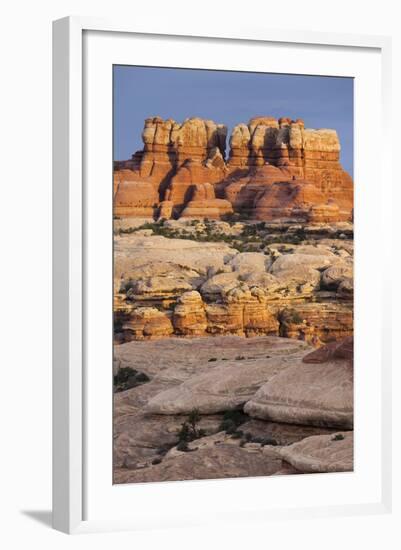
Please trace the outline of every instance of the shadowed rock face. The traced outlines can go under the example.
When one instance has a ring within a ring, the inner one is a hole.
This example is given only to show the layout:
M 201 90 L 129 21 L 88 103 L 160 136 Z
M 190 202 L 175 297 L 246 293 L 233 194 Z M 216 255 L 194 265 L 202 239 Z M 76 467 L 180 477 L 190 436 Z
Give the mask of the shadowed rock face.
M 119 216 L 135 216 L 211 218 L 217 219 L 234 211 L 251 215 L 254 219 L 265 220 L 287 219 L 303 221 L 329 222 L 351 219 L 353 203 L 353 185 L 351 177 L 343 170 L 339 161 L 340 143 L 335 130 L 325 129 L 317 130 L 305 129 L 303 121 L 285 118 L 257 117 L 244 124 L 235 126 L 230 137 L 230 151 L 226 162 L 225 157 L 227 129 L 224 125 L 198 118 L 187 119 L 182 124 L 170 119 L 164 120 L 159 117 L 146 119 L 142 137 L 145 148 L 133 155 L 133 159 L 115 164 L 115 214 Z

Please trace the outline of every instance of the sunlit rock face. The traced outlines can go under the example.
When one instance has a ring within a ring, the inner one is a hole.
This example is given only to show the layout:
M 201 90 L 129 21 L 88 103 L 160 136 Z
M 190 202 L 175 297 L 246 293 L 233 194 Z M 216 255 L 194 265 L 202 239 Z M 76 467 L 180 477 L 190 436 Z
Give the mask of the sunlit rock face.
M 276 335 L 308 342 L 315 347 L 353 335 L 353 273 L 352 242 L 338 239 L 308 244 L 269 245 L 260 252 L 240 252 L 225 242 L 210 242 L 151 235 L 143 236 L 134 232 L 115 237 L 114 272 L 115 309 L 122 324 L 118 342 L 136 339 L 150 339 L 173 336 L 212 336 L 228 334 L 249 337 Z M 179 225 L 196 236 L 206 234 L 200 233 L 201 221 L 195 227 L 191 221 L 168 222 Z M 224 222 L 209 221 L 211 227 L 225 226 Z
M 340 143 L 336 131 L 331 129 L 306 129 L 303 121 L 263 116 L 253 118 L 246 124 L 242 122 L 233 128 L 229 141 L 229 151 L 226 158 L 227 127 L 223 124 L 194 117 L 181 123 L 156 117 L 146 119 L 142 135 L 144 146 L 142 150 L 135 153 L 130 160 L 116 163 L 114 180 L 115 214 L 119 216 L 177 218 L 181 217 L 218 219 L 236 212 L 258 220 L 289 219 L 308 222 L 332 222 L 352 219 L 353 185 L 352 178 L 343 169 L 340 163 Z

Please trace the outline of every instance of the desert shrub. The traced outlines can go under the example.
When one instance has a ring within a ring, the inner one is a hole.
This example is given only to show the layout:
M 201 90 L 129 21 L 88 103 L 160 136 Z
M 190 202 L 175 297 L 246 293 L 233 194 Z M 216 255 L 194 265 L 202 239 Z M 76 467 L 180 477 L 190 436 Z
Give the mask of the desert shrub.
M 138 372 L 135 377 L 137 382 L 141 383 L 145 383 L 145 382 L 149 381 L 149 377 L 144 373 L 142 372 Z
M 295 324 L 301 324 L 303 323 L 303 319 L 302 318 L 298 312 L 294 312 L 292 315 L 291 321 Z
M 201 417 L 200 413 L 198 409 L 195 408 L 190 411 L 188 418 L 188 421 L 190 425 L 193 434 L 196 435 L 197 431 L 197 423 L 200 421 Z
M 189 450 L 188 444 L 187 442 L 182 440 L 177 445 L 177 450 L 183 452 L 188 452 Z
M 332 441 L 337 441 L 344 440 L 344 436 L 341 434 L 336 434 L 332 437 Z
M 183 422 L 181 425 L 180 431 L 178 433 L 178 437 L 179 441 L 188 442 L 198 439 L 206 435 L 206 431 L 198 428 L 198 422 L 200 421 L 201 417 L 200 413 L 198 409 L 194 408 L 189 412 L 188 420 Z
M 225 411 L 222 421 L 219 426 L 218 431 L 224 431 L 228 434 L 236 434 L 238 431 L 238 427 L 245 422 L 248 418 L 242 411 L 238 410 L 234 410 L 230 411 Z
M 301 324 L 303 323 L 303 319 L 301 316 L 296 310 L 292 309 L 285 309 L 279 316 L 279 321 L 282 323 L 289 324 L 287 323 L 296 324 Z
M 144 373 L 128 367 L 122 367 L 118 372 L 113 378 L 114 384 L 114 391 L 119 392 L 127 390 L 148 382 L 151 379 Z
M 123 294 L 127 294 L 134 286 L 136 281 L 131 278 L 130 278 L 127 280 L 122 281 L 120 286 L 119 293 Z
M 157 457 L 153 459 L 151 463 L 153 464 L 151 465 L 156 465 L 161 463 L 162 461 L 162 459 L 158 457 Z
M 189 426 L 187 422 L 183 422 L 185 423 L 182 423 L 180 431 L 179 430 L 178 435 L 179 441 L 189 441 L 190 439 L 190 435 Z
M 217 361 L 217 358 L 213 357 L 214 358 L 211 358 L 207 361 L 209 362 L 213 362 Z
M 219 431 L 224 431 L 228 434 L 232 434 L 236 432 L 237 428 L 236 424 L 231 420 L 229 419 L 227 419 L 222 421 L 219 427 Z

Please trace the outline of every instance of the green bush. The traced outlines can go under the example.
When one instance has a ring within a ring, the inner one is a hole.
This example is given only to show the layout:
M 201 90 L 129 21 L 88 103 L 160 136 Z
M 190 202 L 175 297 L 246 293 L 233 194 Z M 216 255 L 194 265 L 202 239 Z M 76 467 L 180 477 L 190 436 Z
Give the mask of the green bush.
M 224 431 L 228 434 L 233 435 L 238 433 L 238 427 L 249 419 L 242 411 L 238 410 L 233 410 L 231 411 L 227 411 L 224 413 L 222 421 L 219 426 L 218 431 Z
M 113 378 L 114 384 L 114 391 L 119 392 L 127 390 L 148 382 L 150 379 L 145 373 L 137 371 L 128 367 L 122 367 L 118 372 Z
M 178 438 L 180 442 L 190 442 L 205 436 L 207 431 L 198 428 L 198 422 L 201 420 L 201 416 L 198 409 L 195 408 L 190 411 L 187 421 L 184 421 L 181 425 L 180 431 L 178 433 Z

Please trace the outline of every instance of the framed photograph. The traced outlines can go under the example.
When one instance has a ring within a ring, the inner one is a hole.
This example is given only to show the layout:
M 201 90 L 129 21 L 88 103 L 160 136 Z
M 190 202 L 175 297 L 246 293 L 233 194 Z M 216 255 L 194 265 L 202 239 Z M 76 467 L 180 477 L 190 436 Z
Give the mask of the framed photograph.
M 374 250 L 382 249 L 389 222 L 386 209 L 392 191 L 385 147 L 389 130 L 390 41 L 386 38 L 275 31 L 194 29 L 186 32 L 75 17 L 55 21 L 53 50 L 54 186 L 54 234 L 53 483 L 54 527 L 67 533 L 197 524 L 218 521 L 266 521 L 270 518 L 383 513 L 390 510 L 391 362 L 387 322 L 390 299 L 386 279 L 388 254 L 378 263 Z

